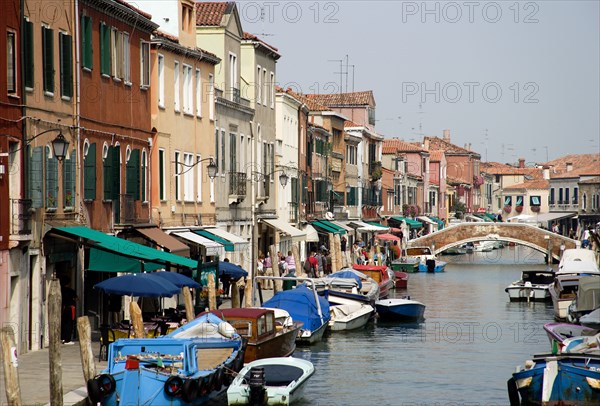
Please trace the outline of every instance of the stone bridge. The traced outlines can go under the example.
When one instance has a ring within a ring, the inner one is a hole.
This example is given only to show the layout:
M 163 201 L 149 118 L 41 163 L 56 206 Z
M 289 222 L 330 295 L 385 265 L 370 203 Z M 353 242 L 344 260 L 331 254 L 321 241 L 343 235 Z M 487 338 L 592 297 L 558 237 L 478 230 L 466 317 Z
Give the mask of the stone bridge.
M 430 246 L 436 255 L 449 248 L 461 245 L 468 242 L 495 240 L 513 242 L 530 247 L 547 255 L 551 252 L 553 259 L 559 260 L 561 253 L 560 247 L 563 243 L 566 249 L 575 248 L 580 242 L 529 224 L 519 223 L 497 223 L 467 222 L 449 226 L 444 229 L 416 239 L 408 241 L 409 247 Z

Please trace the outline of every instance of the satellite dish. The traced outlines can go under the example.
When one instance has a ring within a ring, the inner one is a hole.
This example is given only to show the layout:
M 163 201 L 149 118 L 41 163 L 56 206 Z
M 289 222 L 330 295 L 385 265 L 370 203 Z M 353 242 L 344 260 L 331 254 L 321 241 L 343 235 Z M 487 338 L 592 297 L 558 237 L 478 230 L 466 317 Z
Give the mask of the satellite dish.
M 333 220 L 334 218 L 334 214 L 331 212 L 326 212 L 325 217 L 328 220 Z

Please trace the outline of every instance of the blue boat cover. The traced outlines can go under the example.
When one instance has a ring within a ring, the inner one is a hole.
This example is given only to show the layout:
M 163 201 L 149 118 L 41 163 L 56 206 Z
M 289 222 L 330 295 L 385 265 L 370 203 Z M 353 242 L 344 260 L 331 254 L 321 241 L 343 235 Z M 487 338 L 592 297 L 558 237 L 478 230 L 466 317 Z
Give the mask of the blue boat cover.
M 343 270 L 336 272 L 329 275 L 329 277 L 336 278 L 340 278 L 353 279 L 357 281 L 359 289 L 363 288 L 362 287 L 362 284 L 360 276 L 350 270 Z
M 319 315 L 313 291 L 305 286 L 301 285 L 295 289 L 279 292 L 269 300 L 263 303 L 262 307 L 285 309 L 295 321 L 300 321 L 304 323 L 303 328 L 314 331 L 330 320 L 329 302 L 324 298 L 317 295 L 320 305 L 323 318 L 323 323 Z

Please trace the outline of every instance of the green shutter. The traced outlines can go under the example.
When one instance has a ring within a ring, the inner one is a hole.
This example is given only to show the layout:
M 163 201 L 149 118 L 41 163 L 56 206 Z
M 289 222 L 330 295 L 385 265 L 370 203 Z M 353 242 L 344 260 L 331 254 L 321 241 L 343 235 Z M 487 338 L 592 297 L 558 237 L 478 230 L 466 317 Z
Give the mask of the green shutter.
M 24 43 L 25 47 L 24 54 L 24 78 L 25 86 L 29 88 L 33 88 L 34 84 L 34 57 L 33 34 L 33 23 L 25 20 L 24 25 Z
M 84 200 L 96 200 L 96 144 L 94 143 L 89 146 L 87 154 L 84 159 Z
M 72 36 L 61 33 L 60 38 L 61 42 L 60 47 L 60 51 L 61 65 L 60 70 L 61 78 L 60 76 L 61 86 L 61 95 L 67 97 L 72 97 L 73 93 L 72 88 Z
M 112 200 L 112 181 L 111 177 L 113 176 L 113 171 L 112 169 L 113 161 L 112 157 L 115 152 L 113 147 L 109 147 L 107 155 L 103 163 L 103 197 L 104 200 Z
M 106 24 L 102 23 L 100 25 L 100 45 L 101 67 L 101 74 L 110 75 L 110 70 L 111 66 L 110 61 L 110 29 Z
M 92 69 L 93 64 L 92 61 L 92 30 L 91 17 L 87 16 L 82 16 L 81 21 L 81 30 L 82 34 L 81 39 L 81 46 L 82 64 L 84 68 Z
M 76 163 L 76 152 L 74 149 L 71 154 L 70 159 L 63 162 L 63 203 L 64 207 L 74 207 L 75 201 L 75 185 Z
M 54 63 L 53 56 L 54 58 L 53 45 L 53 30 L 42 26 L 43 57 L 43 79 L 44 91 L 54 93 Z
M 296 178 L 291 178 L 291 202 L 297 204 L 298 202 L 298 179 Z
M 33 149 L 29 169 L 29 197 L 32 201 L 32 208 L 39 208 L 43 207 L 43 198 L 42 200 L 43 192 L 43 147 L 35 147 Z
M 119 199 L 120 189 L 120 146 L 112 147 L 113 151 L 112 160 L 112 173 L 110 179 L 113 182 L 112 187 L 112 199 Z
M 144 203 L 146 200 L 146 154 L 145 152 L 142 156 L 141 165 L 141 199 Z
M 46 208 L 57 208 L 58 204 L 58 160 L 54 157 L 46 157 L 46 175 L 45 173 L 46 180 Z
M 166 198 L 165 189 L 166 185 L 165 184 L 165 151 L 163 150 L 159 150 L 159 199 L 162 199 L 161 200 Z
M 135 200 L 140 200 L 140 149 L 135 149 L 131 151 L 130 158 L 126 166 L 126 193 L 133 196 Z
M 307 175 L 303 174 L 302 177 L 302 189 L 301 191 L 302 201 L 301 203 L 305 204 L 307 203 L 308 195 L 308 190 L 307 183 L 308 185 L 307 179 Z

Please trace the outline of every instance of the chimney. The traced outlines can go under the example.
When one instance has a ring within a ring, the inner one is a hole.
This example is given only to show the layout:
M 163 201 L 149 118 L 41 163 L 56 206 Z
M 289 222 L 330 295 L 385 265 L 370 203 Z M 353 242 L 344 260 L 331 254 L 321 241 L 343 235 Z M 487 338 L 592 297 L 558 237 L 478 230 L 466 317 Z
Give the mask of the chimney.
M 429 151 L 430 143 L 429 139 L 427 138 L 425 138 L 424 142 L 423 146 L 424 144 L 424 149 L 428 151 Z
M 443 140 L 447 142 L 451 142 L 450 130 L 449 129 L 445 129 L 444 131 L 443 129 Z
M 521 168 L 525 168 L 525 159 L 523 158 L 519 158 L 518 161 L 518 167 Z
M 549 180 L 550 178 L 550 170 L 549 166 L 543 166 L 542 171 L 543 169 L 543 179 L 545 180 Z
M 566 171 L 569 172 L 573 170 L 573 163 L 571 162 L 567 162 L 566 165 Z

